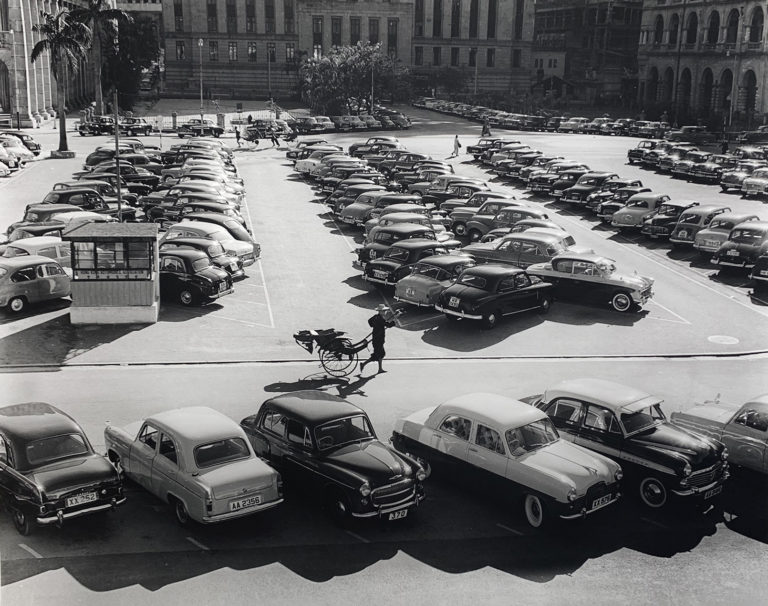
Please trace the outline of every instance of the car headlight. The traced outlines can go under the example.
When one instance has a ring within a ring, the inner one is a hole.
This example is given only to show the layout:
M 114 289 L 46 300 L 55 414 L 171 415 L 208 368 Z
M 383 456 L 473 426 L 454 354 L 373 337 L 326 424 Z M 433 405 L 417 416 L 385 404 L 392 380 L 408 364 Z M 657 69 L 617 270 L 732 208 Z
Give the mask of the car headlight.
M 617 482 L 622 480 L 624 476 L 623 471 L 620 469 L 619 469 L 614 473 L 614 477 Z
M 568 501 L 572 502 L 576 500 L 578 497 L 577 492 L 575 488 L 571 488 L 568 493 L 567 496 Z
M 360 487 L 359 490 L 360 494 L 364 497 L 370 496 L 371 492 L 371 488 L 368 482 L 364 482 Z
M 725 447 L 721 454 L 721 458 L 724 462 L 725 461 L 728 459 L 729 455 L 728 449 L 726 448 Z
M 416 476 L 417 480 L 421 482 L 425 480 L 427 476 L 425 470 L 421 469 L 419 469 L 416 474 Z
M 686 463 L 683 469 L 683 474 L 685 477 L 689 477 L 692 473 L 692 468 L 690 464 L 691 463 Z

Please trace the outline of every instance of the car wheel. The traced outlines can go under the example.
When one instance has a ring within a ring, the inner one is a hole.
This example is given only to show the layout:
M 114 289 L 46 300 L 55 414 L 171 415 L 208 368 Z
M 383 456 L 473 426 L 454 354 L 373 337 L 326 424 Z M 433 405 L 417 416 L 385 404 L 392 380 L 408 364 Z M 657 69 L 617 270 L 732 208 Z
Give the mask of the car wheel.
M 10 300 L 8 304 L 8 308 L 11 312 L 16 313 L 20 313 L 25 309 L 26 305 L 26 299 L 23 297 L 15 297 Z
M 452 227 L 452 231 L 458 236 L 465 236 L 467 233 L 466 225 L 462 223 L 455 223 Z
M 541 528 L 545 524 L 546 517 L 544 505 L 539 497 L 531 494 L 526 494 L 524 500 L 523 506 L 525 517 L 527 522 L 532 528 L 537 529 Z
M 189 524 L 191 518 L 185 505 L 181 500 L 173 498 L 172 503 L 174 510 L 175 516 L 177 521 L 181 526 L 185 526 Z
M 473 230 L 475 229 L 468 231 L 468 235 L 470 242 L 479 242 L 483 234 L 478 230 Z
M 481 320 L 483 328 L 488 329 L 493 329 L 498 323 L 501 316 L 499 310 L 493 310 L 482 315 L 482 320 Z
M 552 300 L 551 297 L 546 296 L 548 297 L 544 297 L 541 303 L 540 308 L 540 313 L 544 314 L 548 313 L 551 307 Z
M 651 508 L 657 509 L 662 507 L 666 504 L 668 497 L 666 488 L 660 480 L 654 477 L 647 477 L 640 482 L 639 487 L 639 495 L 643 504 Z
M 721 191 L 723 192 L 727 192 L 729 188 L 721 185 Z
M 191 291 L 186 289 L 179 292 L 179 301 L 182 305 L 187 306 L 193 305 L 196 301 L 197 296 Z
M 423 192 L 419 190 L 414 190 L 414 191 L 410 193 L 413 193 L 415 195 L 423 196 Z
M 349 519 L 351 514 L 348 501 L 344 494 L 337 490 L 329 490 L 325 499 L 325 506 L 326 512 L 335 523 L 339 525 L 345 524 Z
M 22 536 L 28 536 L 32 530 L 32 522 L 29 515 L 18 509 L 12 511 L 13 518 L 13 522 L 16 529 Z
M 630 310 L 632 306 L 632 300 L 630 296 L 625 292 L 618 292 L 613 295 L 611 301 L 611 305 L 613 309 L 619 312 L 626 312 Z

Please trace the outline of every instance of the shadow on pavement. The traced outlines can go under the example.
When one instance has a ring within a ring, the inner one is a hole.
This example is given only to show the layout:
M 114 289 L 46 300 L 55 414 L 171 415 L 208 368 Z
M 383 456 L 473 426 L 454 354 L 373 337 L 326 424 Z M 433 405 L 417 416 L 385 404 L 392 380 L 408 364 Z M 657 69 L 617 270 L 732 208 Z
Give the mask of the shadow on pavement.
M 471 320 L 450 321 L 445 318 L 433 327 L 425 330 L 421 339 L 427 344 L 458 352 L 471 352 L 480 350 L 496 344 L 518 333 L 534 327 L 544 321 L 544 316 L 533 313 L 507 317 L 501 320 L 495 328 L 490 330 L 482 330 L 479 321 Z

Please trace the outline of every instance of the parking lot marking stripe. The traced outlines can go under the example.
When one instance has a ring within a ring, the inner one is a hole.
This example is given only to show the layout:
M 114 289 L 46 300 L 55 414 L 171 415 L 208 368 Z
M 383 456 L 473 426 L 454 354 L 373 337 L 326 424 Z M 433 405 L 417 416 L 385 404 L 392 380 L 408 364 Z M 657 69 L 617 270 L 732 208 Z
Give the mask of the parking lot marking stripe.
M 524 536 L 524 533 L 515 529 L 509 527 L 505 525 L 498 523 L 497 522 L 496 526 L 513 534 L 520 536 Z
M 69 313 L 69 307 L 48 313 L 36 315 L 0 324 L 0 339 L 6 338 L 15 334 L 42 324 L 44 322 L 50 321 Z
M 370 540 L 367 539 L 351 531 L 347 530 L 345 532 L 354 538 L 361 542 L 366 543 L 370 543 Z
M 37 559 L 43 559 L 42 555 L 32 548 L 24 544 L 18 544 L 20 548 L 21 548 L 29 553 L 34 557 Z
M 266 280 L 261 261 L 260 259 L 257 261 L 262 278 L 263 287 L 270 323 L 270 328 L 275 328 L 274 320 L 268 291 L 266 284 Z
M 669 528 L 670 527 L 660 522 L 650 519 L 646 517 L 641 517 L 640 519 L 645 522 L 647 523 L 663 529 L 668 530 Z
M 659 307 L 666 311 L 680 320 L 672 320 L 661 318 L 652 318 L 659 320 L 664 320 L 677 323 L 682 323 L 688 325 L 692 324 L 684 318 L 674 312 L 670 309 L 666 307 L 654 300 L 652 300 L 648 302 Z
M 210 548 L 209 548 L 203 544 L 192 537 L 186 537 L 187 540 L 191 543 L 196 546 L 200 549 L 204 551 L 210 551 Z
M 335 227 L 342 236 L 345 243 L 348 247 L 351 252 L 354 252 L 355 248 L 349 241 L 350 240 L 332 214 L 331 220 Z
M 399 321 L 398 326 L 402 328 L 419 324 L 427 321 L 431 321 L 442 317 L 441 314 L 436 313 L 410 322 L 403 322 Z

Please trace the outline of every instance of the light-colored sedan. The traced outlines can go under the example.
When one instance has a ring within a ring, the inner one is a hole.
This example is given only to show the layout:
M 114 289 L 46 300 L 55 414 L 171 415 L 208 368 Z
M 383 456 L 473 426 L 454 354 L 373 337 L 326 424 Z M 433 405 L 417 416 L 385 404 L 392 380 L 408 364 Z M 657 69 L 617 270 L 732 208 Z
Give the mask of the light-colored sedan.
M 213 523 L 241 517 L 272 508 L 282 502 L 282 481 L 279 473 L 256 456 L 242 428 L 235 422 L 219 412 L 207 407 L 188 407 L 158 413 L 123 429 L 108 425 L 104 433 L 108 456 L 127 476 L 173 507 L 178 522 L 183 525 L 192 520 L 202 523 Z
M 398 450 L 424 460 L 434 467 L 440 466 L 453 474 L 465 471 L 471 480 L 486 479 L 493 485 L 492 499 L 511 493 L 518 497 L 527 523 L 535 529 L 544 526 L 550 518 L 573 519 L 583 517 L 616 502 L 620 496 L 619 485 L 622 475 L 620 466 L 608 458 L 561 439 L 556 428 L 543 412 L 519 401 L 495 394 L 475 393 L 457 397 L 438 406 L 424 409 L 396 422 L 392 442 Z
M 435 255 L 421 260 L 413 268 L 411 274 L 401 279 L 396 283 L 394 296 L 397 301 L 414 305 L 418 307 L 432 307 L 437 303 L 440 293 L 453 284 L 464 269 L 475 265 L 475 261 L 471 257 L 456 255 Z

